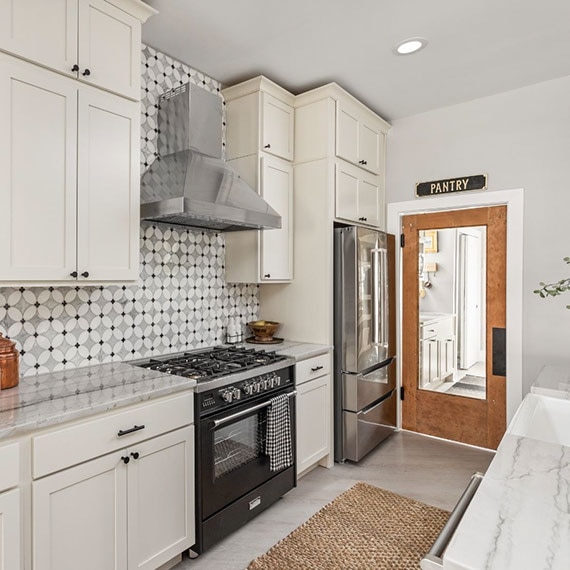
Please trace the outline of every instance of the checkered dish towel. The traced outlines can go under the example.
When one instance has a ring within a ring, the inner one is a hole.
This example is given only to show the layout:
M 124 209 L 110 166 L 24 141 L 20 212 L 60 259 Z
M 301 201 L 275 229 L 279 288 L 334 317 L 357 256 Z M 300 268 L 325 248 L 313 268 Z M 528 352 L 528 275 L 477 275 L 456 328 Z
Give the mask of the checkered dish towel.
M 293 461 L 291 427 L 289 405 L 289 397 L 286 393 L 272 398 L 268 409 L 267 416 L 266 453 L 270 459 L 270 471 L 278 471 L 292 465 Z

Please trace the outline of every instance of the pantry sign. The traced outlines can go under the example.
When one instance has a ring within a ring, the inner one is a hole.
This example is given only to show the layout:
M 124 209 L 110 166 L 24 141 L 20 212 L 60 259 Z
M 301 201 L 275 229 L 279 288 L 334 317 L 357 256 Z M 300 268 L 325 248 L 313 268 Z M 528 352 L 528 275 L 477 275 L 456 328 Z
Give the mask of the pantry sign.
M 487 175 L 475 175 L 425 182 L 420 182 L 416 184 L 416 197 L 432 196 L 451 193 L 474 190 L 485 190 L 487 187 Z

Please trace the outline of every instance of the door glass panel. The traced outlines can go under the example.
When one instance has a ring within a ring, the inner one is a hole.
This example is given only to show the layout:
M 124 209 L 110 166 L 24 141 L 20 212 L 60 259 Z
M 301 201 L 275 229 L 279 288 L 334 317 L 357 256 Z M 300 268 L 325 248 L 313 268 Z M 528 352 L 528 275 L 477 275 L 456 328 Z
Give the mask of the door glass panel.
M 231 472 L 255 460 L 263 454 L 266 429 L 266 420 L 267 414 L 264 409 L 257 413 L 224 427 L 217 429 L 214 434 L 214 479 L 218 479 Z
M 486 327 L 485 304 L 486 278 L 486 226 L 418 231 L 419 331 L 419 389 L 441 392 L 462 397 L 486 399 Z

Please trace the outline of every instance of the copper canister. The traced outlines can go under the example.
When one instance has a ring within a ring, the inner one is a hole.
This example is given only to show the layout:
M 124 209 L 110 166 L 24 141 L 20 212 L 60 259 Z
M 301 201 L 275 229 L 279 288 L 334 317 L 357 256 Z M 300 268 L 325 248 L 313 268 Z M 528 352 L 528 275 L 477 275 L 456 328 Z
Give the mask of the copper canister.
M 11 388 L 17 386 L 19 382 L 19 352 L 17 351 L 15 343 L 0 334 L 0 385 L 1 389 Z

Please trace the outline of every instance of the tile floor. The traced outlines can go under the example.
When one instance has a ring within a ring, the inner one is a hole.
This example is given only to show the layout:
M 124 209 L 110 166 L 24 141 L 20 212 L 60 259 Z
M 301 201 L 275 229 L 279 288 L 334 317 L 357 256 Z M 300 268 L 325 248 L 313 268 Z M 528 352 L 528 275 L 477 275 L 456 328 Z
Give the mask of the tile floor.
M 185 558 L 174 570 L 244 570 L 251 560 L 262 554 L 337 496 L 358 481 L 364 481 L 377 486 L 451 511 L 473 472 L 486 470 L 493 457 L 493 452 L 435 439 L 408 432 L 398 432 L 387 440 L 358 464 L 336 464 L 329 470 L 319 467 L 300 479 L 297 487 L 252 521 L 194 560 Z

